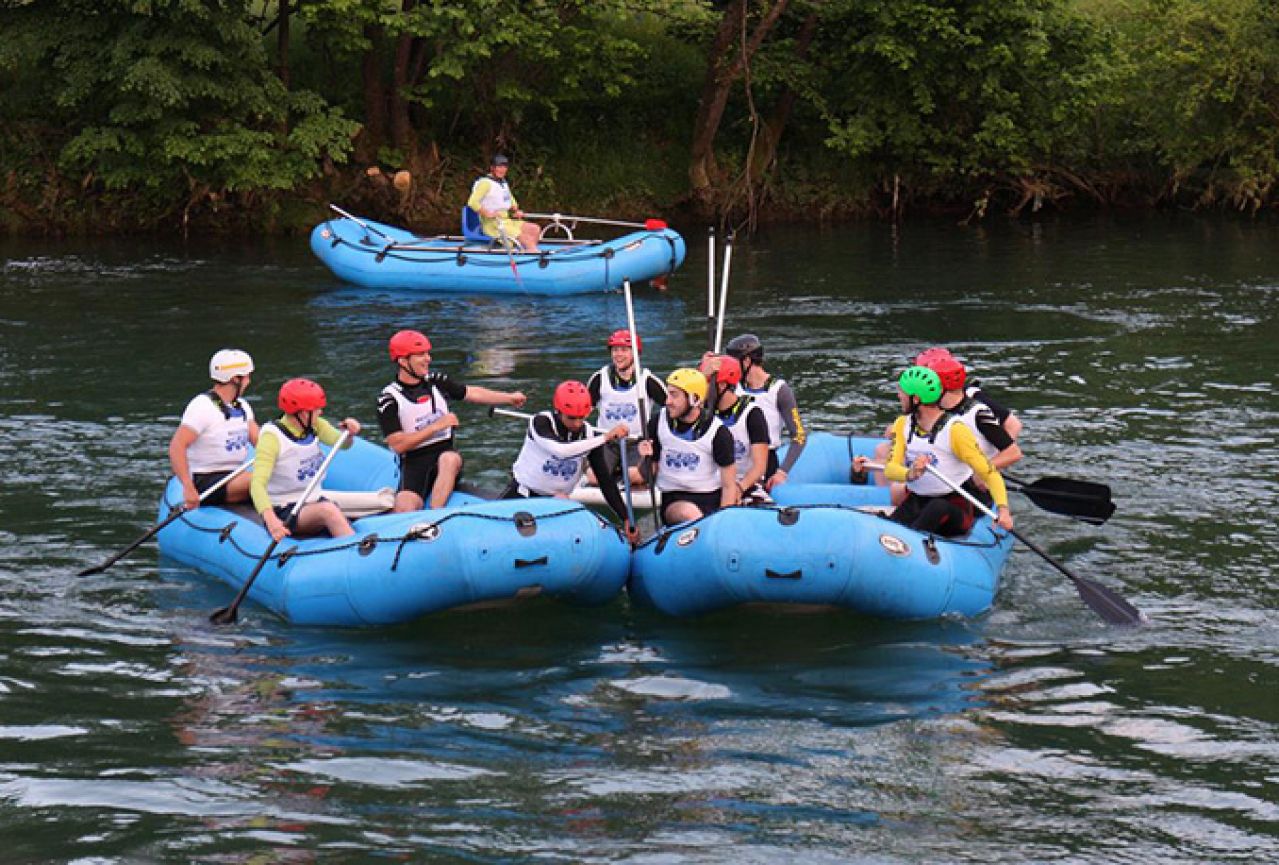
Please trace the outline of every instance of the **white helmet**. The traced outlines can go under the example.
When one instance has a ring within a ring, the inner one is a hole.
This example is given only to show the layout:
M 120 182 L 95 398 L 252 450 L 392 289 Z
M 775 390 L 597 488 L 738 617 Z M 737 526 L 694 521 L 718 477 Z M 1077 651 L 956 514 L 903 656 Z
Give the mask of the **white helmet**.
M 241 350 L 235 349 L 223 349 L 216 352 L 211 358 L 209 366 L 210 377 L 215 381 L 221 383 L 226 383 L 236 376 L 251 374 L 254 370 L 254 363 L 249 354 Z

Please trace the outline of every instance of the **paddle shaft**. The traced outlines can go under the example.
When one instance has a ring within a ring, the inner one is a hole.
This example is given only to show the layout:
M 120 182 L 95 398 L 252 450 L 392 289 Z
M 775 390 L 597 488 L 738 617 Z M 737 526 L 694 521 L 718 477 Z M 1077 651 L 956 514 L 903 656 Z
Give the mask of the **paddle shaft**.
M 708 266 L 707 289 L 708 293 L 707 318 L 707 351 L 714 351 L 715 339 L 715 269 L 716 247 L 716 234 L 714 226 L 708 228 Z
M 725 242 L 724 261 L 721 281 L 720 294 L 713 351 L 716 355 L 721 353 L 724 322 L 726 313 L 726 305 L 733 248 L 734 235 L 730 233 Z
M 1076 575 L 1041 548 L 1015 529 L 1009 529 L 1012 535 L 1073 582 L 1085 603 L 1107 621 L 1116 624 L 1139 624 L 1145 620 L 1145 615 L 1116 593 L 1098 583 Z M 930 464 L 925 466 L 926 470 L 962 496 L 993 520 L 997 517 L 989 508 Z
M 216 624 L 231 624 L 236 621 L 238 608 L 248 593 L 255 580 L 281 541 L 274 538 L 256 564 L 254 569 L 230 605 L 212 613 L 209 620 Z M 350 430 L 344 430 L 299 498 L 290 509 L 286 524 L 291 523 L 318 486 L 332 461 L 351 436 Z
M 607 219 L 555 213 L 537 213 L 525 212 L 524 216 L 528 218 L 549 219 L 555 222 L 560 222 L 565 220 L 573 222 L 584 222 L 596 224 L 649 229 L 650 224 L 661 220 L 650 220 L 644 223 L 640 223 Z
M 637 395 L 639 418 L 641 426 L 640 434 L 641 440 L 648 435 L 646 380 L 642 365 L 635 319 L 630 279 L 624 279 L 623 284 L 628 326 L 633 356 L 633 367 L 636 371 L 635 379 L 638 390 Z M 649 471 L 643 472 L 645 482 L 650 490 L 654 490 L 658 468 L 654 460 L 646 460 Z M 660 531 L 662 527 L 661 507 L 654 507 L 654 520 L 656 529 Z
M 522 289 L 522 279 L 519 273 L 513 252 L 513 243 L 508 236 L 502 224 L 501 217 L 498 217 L 495 223 L 497 227 L 507 253 L 511 269 L 518 286 Z
M 136 540 L 100 565 L 82 570 L 78 575 L 85 576 L 96 574 L 104 571 L 136 549 L 189 510 L 184 503 L 173 507 L 166 518 L 154 526 Z M 199 501 L 203 501 L 253 465 L 251 460 L 244 463 L 228 474 L 199 495 Z
M 352 221 L 361 227 L 367 232 L 371 232 L 389 241 L 393 240 L 390 236 L 368 224 L 364 221 L 337 206 L 330 203 L 329 207 L 343 217 Z
M 634 513 L 632 487 L 629 475 L 629 460 L 627 452 L 628 446 L 626 442 L 619 443 L 620 461 L 623 483 L 624 499 L 628 526 L 632 527 L 636 525 Z
M 535 414 L 492 406 L 489 410 L 490 415 L 501 415 L 524 420 L 530 420 L 535 417 Z M 607 431 L 588 423 L 584 425 L 588 432 L 602 437 L 606 435 Z M 604 444 L 602 440 L 599 444 Z

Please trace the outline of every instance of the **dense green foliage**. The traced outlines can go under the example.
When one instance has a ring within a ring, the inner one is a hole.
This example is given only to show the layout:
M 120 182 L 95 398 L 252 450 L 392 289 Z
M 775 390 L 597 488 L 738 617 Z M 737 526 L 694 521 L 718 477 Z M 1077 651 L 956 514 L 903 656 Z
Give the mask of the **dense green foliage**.
M 1254 210 L 1272 203 L 1279 166 L 1279 7 L 1264 0 L 516 0 L 257 0 L 0 0 L 0 223 L 15 230 L 115 230 L 194 223 L 209 227 L 297 228 L 333 198 L 400 221 L 447 224 L 487 154 L 501 148 L 515 155 L 517 190 L 540 209 L 624 211 L 679 208 L 817 217 L 944 208 L 971 215 L 1056 203 L 1224 205 Z

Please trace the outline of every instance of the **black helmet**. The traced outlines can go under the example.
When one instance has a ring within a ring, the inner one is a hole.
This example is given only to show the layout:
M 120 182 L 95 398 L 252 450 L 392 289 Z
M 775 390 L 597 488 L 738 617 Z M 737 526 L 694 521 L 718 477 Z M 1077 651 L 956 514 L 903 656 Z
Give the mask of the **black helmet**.
M 495 154 L 491 160 L 490 165 L 494 167 L 504 165 L 508 165 L 509 161 L 508 157 L 502 154 Z
M 756 334 L 746 333 L 733 338 L 725 347 L 725 353 L 740 360 L 744 358 L 749 358 L 756 363 L 761 363 L 764 358 L 764 352 L 762 344 Z

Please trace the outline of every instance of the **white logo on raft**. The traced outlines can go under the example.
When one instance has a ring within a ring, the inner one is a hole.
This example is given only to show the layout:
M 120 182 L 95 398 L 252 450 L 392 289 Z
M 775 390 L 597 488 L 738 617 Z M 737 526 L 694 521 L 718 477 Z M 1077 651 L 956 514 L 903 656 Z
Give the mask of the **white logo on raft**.
M 909 555 L 911 551 L 908 543 L 894 536 L 884 534 L 879 535 L 879 541 L 882 547 L 891 555 L 904 557 Z
M 695 541 L 698 535 L 698 529 L 694 528 L 681 533 L 676 540 L 677 546 L 684 547 L 689 545 Z

